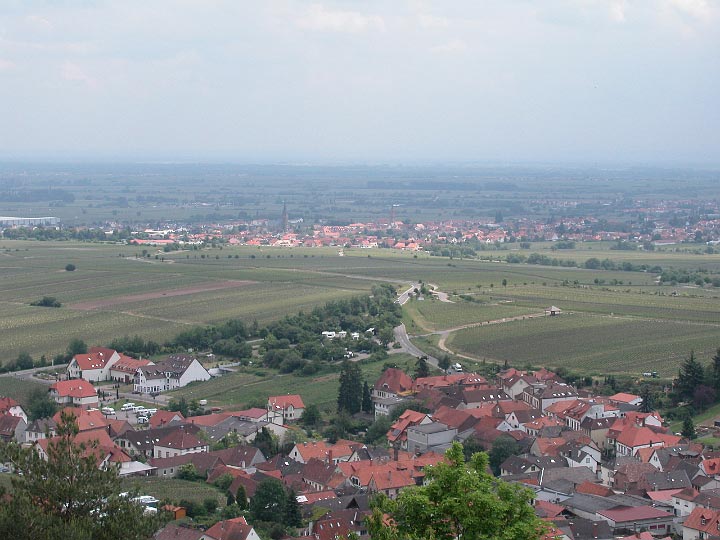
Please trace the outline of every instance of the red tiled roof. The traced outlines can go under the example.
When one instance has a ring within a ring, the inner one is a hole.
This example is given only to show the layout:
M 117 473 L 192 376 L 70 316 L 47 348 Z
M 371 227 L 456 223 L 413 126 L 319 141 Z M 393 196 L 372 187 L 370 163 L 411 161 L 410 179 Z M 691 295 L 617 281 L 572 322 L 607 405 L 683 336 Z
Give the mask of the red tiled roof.
M 232 519 L 218 522 L 205 532 L 205 536 L 214 540 L 245 540 L 253 529 L 247 522 L 244 517 L 239 517 Z
M 19 403 L 12 398 L 8 397 L 0 397 L 0 413 L 6 413 L 13 407 L 19 406 Z
M 300 395 L 285 395 L 283 396 L 272 396 L 268 398 L 268 405 L 274 409 L 280 410 L 289 408 L 291 406 L 296 409 L 301 409 L 305 407 L 305 406 Z
M 616 523 L 629 522 L 636 520 L 641 520 L 661 518 L 672 518 L 673 515 L 665 511 L 649 506 L 639 506 L 635 507 L 621 506 L 609 509 L 596 511 L 598 515 L 608 518 Z
M 377 390 L 389 391 L 398 394 L 404 393 L 412 390 L 413 382 L 412 378 L 410 377 L 401 370 L 396 368 L 387 368 L 375 383 L 374 388 Z
M 82 370 L 91 370 L 104 368 L 108 361 L 116 352 L 115 350 L 98 347 L 91 347 L 86 354 L 76 354 L 73 358 L 77 363 L 79 368 Z
M 151 416 L 149 422 L 149 426 L 152 428 L 160 427 L 162 425 L 167 424 L 176 419 L 181 422 L 185 420 L 185 419 L 181 412 L 177 411 L 165 411 L 159 410 Z
M 196 436 L 181 428 L 175 429 L 160 439 L 156 444 L 156 446 L 178 449 L 189 449 L 203 446 L 207 446 L 207 444 L 198 439 Z
M 97 396 L 97 392 L 90 382 L 81 379 L 73 379 L 75 380 L 59 381 L 51 385 L 50 389 L 56 391 L 58 395 L 64 397 L 81 398 Z

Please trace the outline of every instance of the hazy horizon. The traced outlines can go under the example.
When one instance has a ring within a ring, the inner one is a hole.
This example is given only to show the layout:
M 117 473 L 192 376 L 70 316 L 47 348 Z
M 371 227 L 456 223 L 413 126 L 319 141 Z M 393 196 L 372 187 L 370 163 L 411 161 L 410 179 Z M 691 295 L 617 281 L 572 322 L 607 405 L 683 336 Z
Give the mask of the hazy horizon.
M 145 2 L 10 0 L 0 7 L 0 108 L 5 126 L 0 135 L 0 161 L 8 163 L 188 163 L 348 165 L 452 165 L 608 167 L 717 167 L 720 163 L 720 108 L 717 97 L 720 86 L 720 2 L 713 0 L 556 0 L 539 3 L 525 0 L 379 2 L 271 0 L 262 3 L 193 0 Z

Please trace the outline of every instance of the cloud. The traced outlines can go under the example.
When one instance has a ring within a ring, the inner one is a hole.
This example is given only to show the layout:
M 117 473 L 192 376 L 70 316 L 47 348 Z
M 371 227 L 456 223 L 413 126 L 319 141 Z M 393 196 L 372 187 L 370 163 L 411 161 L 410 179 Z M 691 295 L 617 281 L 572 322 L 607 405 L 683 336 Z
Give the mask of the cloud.
M 438 53 L 444 53 L 453 54 L 462 53 L 466 51 L 468 47 L 465 42 L 459 39 L 454 39 L 446 43 L 432 47 L 431 51 Z
M 66 61 L 61 66 L 61 77 L 65 80 L 72 82 L 78 82 L 83 84 L 90 89 L 94 89 L 98 87 L 98 81 L 89 75 L 78 65 L 74 63 Z
M 25 20 L 32 27 L 38 29 L 45 30 L 49 30 L 53 29 L 53 25 L 47 18 L 37 15 L 28 15 Z
M 611 2 L 609 7 L 610 11 L 610 16 L 612 20 L 618 23 L 626 23 L 626 4 L 625 0 L 619 0 L 617 1 Z
M 359 33 L 371 30 L 385 31 L 385 21 L 381 16 L 375 15 L 367 15 L 354 11 L 329 10 L 318 4 L 312 4 L 305 15 L 298 19 L 297 23 L 299 27 L 306 30 L 339 32 L 342 33 Z
M 428 29 L 441 29 L 450 27 L 450 22 L 448 18 L 444 17 L 435 16 L 426 14 L 418 14 L 418 23 L 420 27 Z
M 668 4 L 679 13 L 701 21 L 707 21 L 714 16 L 714 11 L 713 9 L 707 0 L 668 0 Z

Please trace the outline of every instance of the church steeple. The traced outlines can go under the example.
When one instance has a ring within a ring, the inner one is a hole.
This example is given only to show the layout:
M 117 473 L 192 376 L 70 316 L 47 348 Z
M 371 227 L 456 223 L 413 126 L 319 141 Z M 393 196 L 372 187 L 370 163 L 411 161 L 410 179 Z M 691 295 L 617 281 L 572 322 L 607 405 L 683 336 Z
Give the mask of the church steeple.
M 283 202 L 282 221 L 282 232 L 287 232 L 289 227 L 289 224 L 287 208 L 285 201 Z

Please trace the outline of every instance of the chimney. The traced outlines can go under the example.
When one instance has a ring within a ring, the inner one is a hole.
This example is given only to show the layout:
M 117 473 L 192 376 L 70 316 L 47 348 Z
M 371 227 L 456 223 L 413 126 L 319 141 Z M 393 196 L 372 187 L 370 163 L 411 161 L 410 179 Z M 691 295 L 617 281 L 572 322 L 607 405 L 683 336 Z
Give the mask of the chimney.
M 328 456 L 328 464 L 331 465 L 333 464 L 333 450 L 331 449 L 329 449 L 327 454 Z

